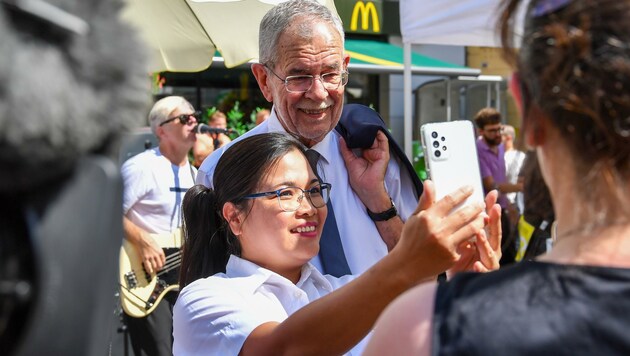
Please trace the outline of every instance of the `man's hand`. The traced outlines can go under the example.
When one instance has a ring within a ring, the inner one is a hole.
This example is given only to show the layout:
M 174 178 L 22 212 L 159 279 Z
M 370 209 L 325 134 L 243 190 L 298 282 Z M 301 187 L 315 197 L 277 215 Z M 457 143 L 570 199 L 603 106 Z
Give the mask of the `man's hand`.
M 141 234 L 142 236 L 141 241 L 136 245 L 136 249 L 140 258 L 142 259 L 142 262 L 146 271 L 150 274 L 161 270 L 165 263 L 165 255 L 163 250 L 153 238 L 146 232 Z
M 388 194 L 385 189 L 385 174 L 390 157 L 388 141 L 386 135 L 379 130 L 371 147 L 363 150 L 360 156 L 355 155 L 353 151 L 348 148 L 344 139 L 340 138 L 341 153 L 347 169 L 351 186 L 364 204 L 370 211 L 377 212 L 387 210 L 391 205 Z
M 134 249 L 138 257 L 142 262 L 146 271 L 150 274 L 161 270 L 165 263 L 166 258 L 164 252 L 157 242 L 154 240 L 148 232 L 139 227 L 125 216 L 123 216 L 123 228 L 125 237 L 134 247 Z

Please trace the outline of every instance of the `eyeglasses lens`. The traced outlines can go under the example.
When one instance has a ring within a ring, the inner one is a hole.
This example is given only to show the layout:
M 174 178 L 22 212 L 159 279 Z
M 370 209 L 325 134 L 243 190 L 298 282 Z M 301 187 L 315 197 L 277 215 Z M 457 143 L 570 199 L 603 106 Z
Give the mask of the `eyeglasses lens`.
M 290 76 L 285 79 L 285 84 L 288 91 L 293 92 L 307 92 L 312 86 L 316 77 L 308 75 L 303 76 Z M 348 73 L 344 71 L 345 72 L 334 72 L 322 74 L 319 79 L 327 90 L 333 90 L 339 88 L 340 85 L 346 85 L 348 81 Z
M 296 211 L 300 206 L 305 195 L 309 199 L 310 203 L 316 208 L 320 208 L 326 205 L 329 194 L 329 190 L 327 186 L 317 186 L 305 191 L 296 187 L 288 187 L 278 192 L 278 198 L 281 208 L 285 211 Z

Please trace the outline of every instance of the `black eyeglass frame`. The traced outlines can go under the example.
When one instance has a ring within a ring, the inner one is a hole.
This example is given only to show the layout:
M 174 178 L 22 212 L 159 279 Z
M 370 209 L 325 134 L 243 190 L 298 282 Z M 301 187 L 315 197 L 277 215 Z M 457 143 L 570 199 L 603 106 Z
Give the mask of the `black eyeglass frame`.
M 291 93 L 305 93 L 309 91 L 312 87 L 317 76 L 320 80 L 325 89 L 330 90 L 335 90 L 342 86 L 348 85 L 349 77 L 349 71 L 345 70 L 339 71 L 334 71 L 318 75 L 319 76 L 307 75 L 298 75 L 288 76 L 285 78 L 281 77 L 272 70 L 268 64 L 263 64 L 263 66 L 271 72 L 275 77 L 284 82 L 285 89 Z M 290 80 L 296 78 L 310 78 L 311 82 L 310 86 L 304 90 L 290 90 L 288 86 Z M 326 87 L 326 83 L 323 79 L 327 76 L 333 74 L 340 75 L 341 79 L 340 83 L 334 88 L 330 88 Z
M 312 206 L 316 208 L 321 208 L 325 206 L 328 202 L 330 198 L 330 192 L 332 185 L 329 183 L 319 183 L 319 184 L 309 189 L 305 190 L 298 187 L 292 186 L 285 187 L 274 191 L 263 192 L 250 194 L 245 196 L 241 197 L 241 199 L 252 199 L 269 196 L 276 195 L 280 208 L 284 211 L 289 212 L 293 212 L 298 210 L 302 203 L 305 196 Z M 282 205 L 280 193 L 285 190 L 293 188 L 302 191 L 302 195 L 298 199 L 298 204 L 294 210 L 288 210 Z M 319 189 L 325 204 L 318 206 L 312 201 L 311 194 L 314 189 Z M 323 194 L 323 190 L 327 190 L 327 194 Z
M 201 113 L 200 111 L 195 111 L 194 113 L 178 115 L 178 116 L 170 118 L 164 121 L 159 124 L 160 127 L 170 122 L 177 120 L 179 120 L 180 124 L 185 125 L 187 125 L 191 123 L 191 121 L 190 117 L 194 117 L 197 121 L 200 117 Z

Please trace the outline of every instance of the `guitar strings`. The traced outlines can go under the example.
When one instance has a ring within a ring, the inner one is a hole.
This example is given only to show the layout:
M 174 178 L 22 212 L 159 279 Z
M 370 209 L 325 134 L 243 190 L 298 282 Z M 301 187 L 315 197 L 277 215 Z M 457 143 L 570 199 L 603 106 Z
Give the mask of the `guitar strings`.
M 179 267 L 181 263 L 181 251 L 177 251 L 166 258 L 166 262 L 162 269 L 157 273 L 156 272 L 156 276 L 160 276 L 171 271 L 172 270 Z

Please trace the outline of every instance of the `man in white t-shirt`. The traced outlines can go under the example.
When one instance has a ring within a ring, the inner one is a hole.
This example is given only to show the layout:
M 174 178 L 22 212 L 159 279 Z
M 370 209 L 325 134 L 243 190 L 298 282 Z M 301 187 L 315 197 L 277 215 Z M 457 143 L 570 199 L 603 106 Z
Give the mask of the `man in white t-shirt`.
M 195 112 L 191 104 L 182 97 L 170 96 L 156 102 L 149 114 L 149 122 L 152 131 L 159 140 L 159 146 L 145 151 L 127 160 L 121 168 L 124 184 L 123 211 L 123 227 L 127 243 L 132 246 L 131 258 L 137 258 L 149 274 L 156 273 L 165 266 L 166 257 L 163 247 L 177 247 L 175 246 L 163 246 L 157 235 L 177 235 L 181 224 L 181 203 L 187 189 L 194 185 L 196 171 L 189 162 L 188 154 L 196 140 L 195 127 L 197 123 Z M 172 355 L 172 308 L 177 294 L 170 291 L 146 317 L 133 317 L 125 312 L 125 317 L 134 354 L 163 355 Z
M 504 125 L 503 128 L 502 136 L 505 149 L 504 157 L 506 166 L 506 178 L 508 182 L 514 184 L 518 183 L 519 174 L 525 158 L 526 154 L 515 146 L 516 136 L 514 127 L 510 125 Z M 518 214 L 522 214 L 523 209 L 522 192 L 513 192 L 511 193 L 507 193 L 506 195 L 511 205 L 518 207 Z
M 238 139 L 261 133 L 278 131 L 291 133 L 320 156 L 317 166 L 318 173 L 325 182 L 332 184 L 331 201 L 339 237 L 349 272 L 353 274 L 362 273 L 385 255 L 398 241 L 404 221 L 417 207 L 417 194 L 409 178 L 402 173 L 397 159 L 379 160 L 388 153 L 386 136 L 380 131 L 371 148 L 363 150 L 358 157 L 352 159 L 334 128 L 340 120 L 343 106 L 344 87 L 347 83 L 349 56 L 344 53 L 344 33 L 340 19 L 323 6 L 313 2 L 289 2 L 281 7 L 273 8 L 261 23 L 259 39 L 259 63 L 251 65 L 253 73 L 265 98 L 274 104 L 269 118 Z M 212 187 L 213 172 L 221 155 L 230 144 L 212 152 L 200 167 L 197 183 Z M 323 273 L 332 273 L 322 266 L 322 259 L 320 255 L 311 262 Z M 321 244 L 328 237 L 325 228 Z M 328 224 L 332 214 L 329 206 Z

